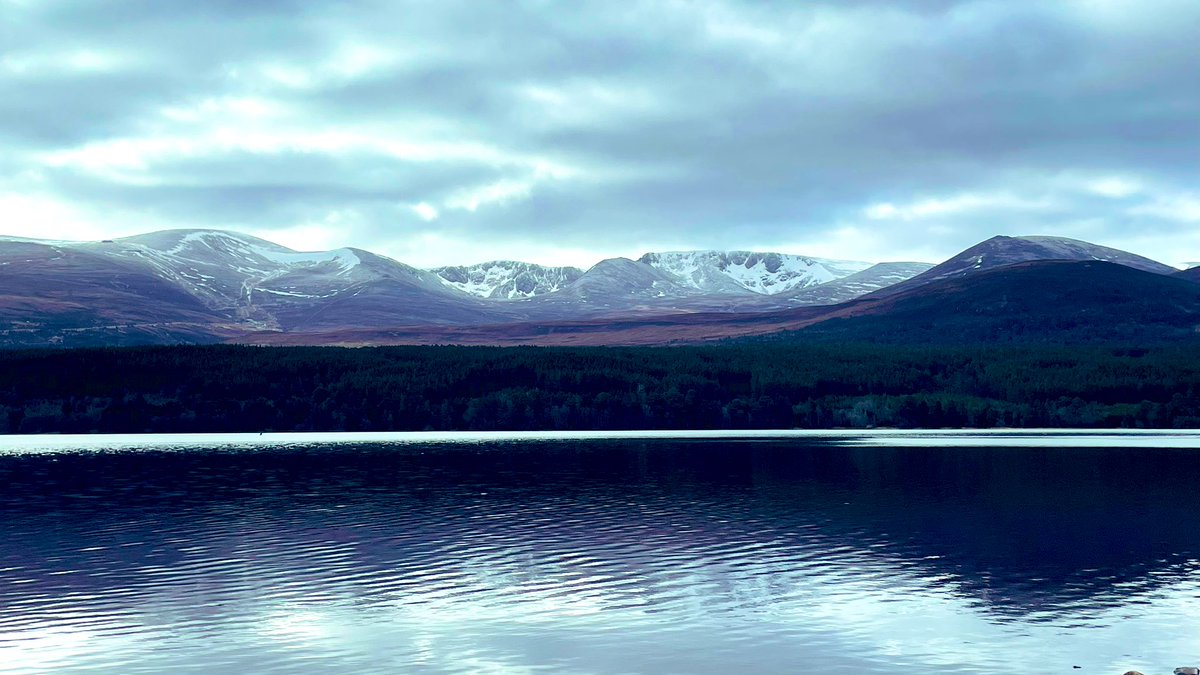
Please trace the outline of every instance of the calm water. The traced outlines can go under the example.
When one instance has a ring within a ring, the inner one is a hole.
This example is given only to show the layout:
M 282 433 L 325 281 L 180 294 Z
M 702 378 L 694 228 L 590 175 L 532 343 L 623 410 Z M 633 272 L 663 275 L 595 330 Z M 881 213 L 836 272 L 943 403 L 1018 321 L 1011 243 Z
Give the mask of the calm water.
M 835 434 L 750 439 L 576 438 L 551 442 L 535 438 L 460 437 L 471 442 L 437 443 L 407 435 L 385 442 L 326 436 L 306 444 L 295 438 L 0 439 L 0 672 L 229 673 L 263 672 L 832 673 L 1120 673 L 1135 667 L 1151 675 L 1200 662 L 1200 438 L 1194 435 L 1092 436 L 896 434 L 855 437 Z

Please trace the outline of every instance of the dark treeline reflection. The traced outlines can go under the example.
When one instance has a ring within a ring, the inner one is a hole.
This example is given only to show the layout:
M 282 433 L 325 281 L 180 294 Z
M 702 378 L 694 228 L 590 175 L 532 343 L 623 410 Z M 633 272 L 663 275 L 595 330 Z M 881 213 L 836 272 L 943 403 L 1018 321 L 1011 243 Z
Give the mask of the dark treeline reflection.
M 1200 345 L 1136 349 L 1093 347 L 961 347 L 733 345 L 701 348 L 516 348 L 402 347 L 359 349 L 206 346 L 54 351 L 0 352 L 0 433 L 177 432 L 597 429 L 960 427 L 1071 427 L 1200 428 Z
M 0 575 L 24 580 L 0 586 L 0 607 L 33 595 L 90 594 L 114 588 L 151 590 L 171 579 L 213 578 L 240 583 L 261 574 L 319 595 L 341 568 L 371 582 L 354 591 L 368 596 L 416 586 L 431 566 L 452 575 L 480 567 L 527 581 L 553 566 L 600 565 L 614 578 L 647 579 L 673 565 L 755 565 L 763 594 L 788 592 L 769 583 L 797 584 L 806 575 L 839 570 L 943 578 L 946 589 L 986 608 L 996 619 L 1114 606 L 1186 575 L 1200 554 L 1200 518 L 1193 499 L 1197 458 L 1190 451 L 1103 449 L 893 449 L 800 445 L 782 442 L 611 442 L 455 447 L 384 446 L 283 448 L 257 452 L 209 451 L 0 456 L 0 532 Z

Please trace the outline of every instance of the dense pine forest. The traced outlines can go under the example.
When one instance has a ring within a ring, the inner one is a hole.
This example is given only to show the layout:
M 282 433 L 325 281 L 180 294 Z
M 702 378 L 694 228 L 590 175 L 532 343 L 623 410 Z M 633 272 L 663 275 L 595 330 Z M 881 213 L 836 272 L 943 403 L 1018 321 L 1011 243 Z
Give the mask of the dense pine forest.
M 194 346 L 0 352 L 0 433 L 163 432 L 223 432 L 321 430 L 449 430 L 920 427 L 1200 427 L 1200 347 L 1114 348 L 1003 347 L 789 346 L 756 345 L 682 348 L 479 348 L 471 347 L 281 348 Z

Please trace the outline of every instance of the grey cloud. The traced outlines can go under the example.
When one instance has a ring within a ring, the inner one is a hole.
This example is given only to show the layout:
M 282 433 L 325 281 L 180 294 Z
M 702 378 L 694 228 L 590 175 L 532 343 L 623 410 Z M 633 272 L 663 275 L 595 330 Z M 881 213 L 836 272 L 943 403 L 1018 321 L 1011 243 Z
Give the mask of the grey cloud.
M 110 210 L 151 212 L 167 224 L 178 223 L 207 227 L 250 226 L 261 229 L 281 228 L 309 220 L 319 220 L 326 214 L 343 210 L 355 210 L 377 216 L 381 222 L 393 225 L 411 220 L 411 206 L 435 195 L 449 195 L 462 185 L 477 185 L 496 180 L 501 175 L 496 168 L 474 165 L 402 162 L 376 156 L 330 157 L 316 154 L 293 152 L 267 155 L 234 153 L 214 158 L 165 164 L 157 167 L 154 184 L 131 184 L 64 169 L 52 170 L 47 177 L 70 199 L 86 201 Z
M 569 3 L 232 2 L 169 3 L 142 1 L 54 4 L 12 11 L 0 59 L 87 49 L 128 54 L 134 58 L 99 72 L 30 65 L 23 74 L 0 67 L 0 151 L 38 153 L 70 150 L 113 139 L 286 129 L 295 135 L 356 131 L 388 140 L 486 148 L 433 161 L 401 161 L 356 147 L 248 149 L 237 145 L 146 159 L 141 187 L 80 165 L 46 170 L 49 189 L 74 204 L 136 208 L 162 216 L 163 224 L 252 224 L 259 229 L 320 220 L 329 211 L 351 210 L 362 217 L 346 230 L 347 244 L 365 246 L 429 227 L 404 205 L 424 201 L 439 209 L 438 232 L 478 240 L 544 235 L 583 248 L 613 241 L 675 241 L 702 248 L 815 241 L 841 227 L 856 226 L 901 248 L 919 246 L 947 253 L 997 232 L 1099 233 L 1111 243 L 1143 231 L 1173 237 L 1187 222 L 1135 211 L 1137 204 L 1189 192 L 1200 177 L 1200 73 L 1193 37 L 1200 28 L 1200 5 L 1174 0 L 1108 3 L 1103 11 L 1079 2 L 920 0 L 799 3 L 703 2 Z M 161 110 L 225 97 L 260 99 L 278 108 L 280 119 L 251 122 L 223 113 L 190 124 L 164 118 Z M 1020 197 L 888 220 L 863 216 L 872 204 L 904 204 L 988 193 Z M 1142 184 L 1135 194 L 1116 200 L 1087 193 L 1086 179 L 1106 175 L 1132 176 Z M 339 53 L 356 48 L 394 51 L 378 63 L 338 64 Z M 470 210 L 453 201 L 496 185 L 519 186 Z M 547 178 L 537 167 L 558 166 L 566 175 Z M 263 69 L 284 68 L 281 81 Z M 293 70 L 310 79 L 288 83 Z M 1078 175 L 1077 185 L 1054 180 Z

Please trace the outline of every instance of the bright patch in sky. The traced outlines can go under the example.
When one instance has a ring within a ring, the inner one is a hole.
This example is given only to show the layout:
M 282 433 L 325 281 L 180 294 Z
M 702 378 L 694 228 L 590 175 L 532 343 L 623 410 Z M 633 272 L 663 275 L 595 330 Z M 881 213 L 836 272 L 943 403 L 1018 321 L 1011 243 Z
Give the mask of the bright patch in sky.
M 439 210 L 435 207 L 425 202 L 421 202 L 412 207 L 414 212 L 422 219 L 426 221 L 434 221 L 439 215 Z
M 764 3 L 736 0 L 508 5 L 468 0 L 322 3 L 144 3 L 131 0 L 57 2 L 0 1 L 0 193 L 5 199 L 0 235 L 101 238 L 167 228 L 227 228 L 277 240 L 366 248 L 422 266 L 505 257 L 554 264 L 590 264 L 609 255 L 637 256 L 654 248 L 771 250 L 846 259 L 941 259 L 994 234 L 1084 236 L 1169 262 L 1200 258 L 1192 237 L 1200 207 L 1191 187 L 1200 184 L 1200 76 L 1194 46 L 1200 4 L 1189 0 L 1010 0 L 897 0 L 882 5 L 853 2 Z

